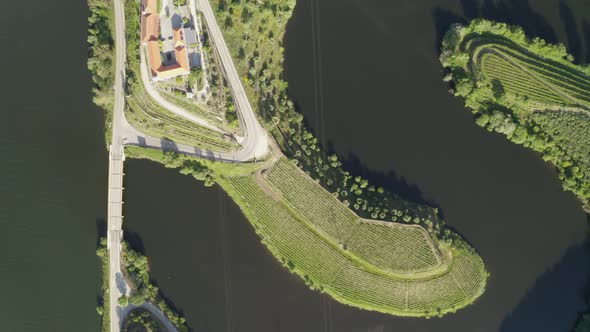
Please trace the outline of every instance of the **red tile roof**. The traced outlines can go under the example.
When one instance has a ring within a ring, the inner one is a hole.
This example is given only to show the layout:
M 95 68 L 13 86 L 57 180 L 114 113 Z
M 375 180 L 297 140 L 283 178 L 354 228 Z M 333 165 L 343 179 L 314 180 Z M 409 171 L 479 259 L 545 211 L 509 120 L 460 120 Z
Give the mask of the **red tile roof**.
M 144 45 L 147 44 L 148 58 L 152 76 L 156 76 L 163 79 L 185 74 L 189 74 L 190 70 L 187 51 L 184 40 L 184 33 L 181 28 L 173 30 L 173 35 L 176 64 L 165 66 L 162 65 L 159 41 L 159 17 L 157 13 L 157 0 L 142 0 L 143 10 L 141 20 L 141 40 Z

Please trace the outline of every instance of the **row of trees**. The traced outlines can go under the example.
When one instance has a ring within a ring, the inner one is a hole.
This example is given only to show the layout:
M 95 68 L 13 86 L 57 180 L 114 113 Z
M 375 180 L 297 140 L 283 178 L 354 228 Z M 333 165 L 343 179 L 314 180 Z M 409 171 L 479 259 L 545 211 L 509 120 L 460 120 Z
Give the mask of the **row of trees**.
M 185 319 L 172 310 L 163 298 L 159 294 L 159 289 L 150 282 L 149 271 L 149 264 L 146 256 L 136 251 L 132 250 L 127 242 L 122 242 L 122 261 L 124 276 L 130 284 L 131 290 L 131 294 L 128 299 L 124 294 L 119 300 L 119 303 L 124 306 L 130 303 L 136 306 L 149 302 L 157 306 L 177 329 L 182 332 L 188 330 Z
M 100 107 L 105 110 L 105 119 L 107 131 L 107 141 L 110 131 L 109 129 L 112 117 L 112 109 L 114 101 L 114 96 L 112 88 L 114 80 L 114 44 L 112 36 L 112 12 L 109 0 L 88 0 L 90 12 L 88 19 L 88 35 L 87 39 L 89 50 L 87 66 L 92 75 L 92 79 L 94 83 L 93 92 L 93 102 Z
M 157 318 L 152 315 L 149 311 L 142 309 L 137 309 L 130 312 L 128 316 L 125 320 L 123 327 L 123 332 L 163 332 Z

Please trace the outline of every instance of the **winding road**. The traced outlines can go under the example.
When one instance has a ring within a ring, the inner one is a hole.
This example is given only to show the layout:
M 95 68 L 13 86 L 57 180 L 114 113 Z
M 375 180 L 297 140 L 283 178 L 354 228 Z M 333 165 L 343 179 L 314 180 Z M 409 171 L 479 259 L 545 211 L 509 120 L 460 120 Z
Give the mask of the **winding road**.
M 124 294 L 129 296 L 130 288 L 121 270 L 121 242 L 123 238 L 123 195 L 124 145 L 132 145 L 167 150 L 171 150 L 190 155 L 225 162 L 245 162 L 262 158 L 268 154 L 270 142 L 267 133 L 258 121 L 244 90 L 224 39 L 218 26 L 208 0 L 197 0 L 197 4 L 202 11 L 213 43 L 220 57 L 223 69 L 236 105 L 238 116 L 245 136 L 239 139 L 241 149 L 231 152 L 217 152 L 175 143 L 146 135 L 132 126 L 126 121 L 124 113 L 125 101 L 125 79 L 126 56 L 125 23 L 123 0 L 114 0 L 115 34 L 115 51 L 116 63 L 115 70 L 114 103 L 112 126 L 112 139 L 109 151 L 108 206 L 107 218 L 108 224 L 107 239 L 109 254 L 109 311 L 111 332 L 120 332 L 123 317 L 134 307 L 129 305 L 125 307 L 118 306 L 118 299 Z M 217 127 L 181 108 L 164 100 L 151 86 L 142 75 L 147 93 L 165 108 L 174 113 L 207 128 L 220 131 Z M 144 307 L 157 314 L 151 304 L 147 303 Z M 170 322 L 163 319 L 164 325 L 169 326 Z M 142 53 L 142 66 L 146 65 Z M 159 318 L 163 317 L 160 311 Z

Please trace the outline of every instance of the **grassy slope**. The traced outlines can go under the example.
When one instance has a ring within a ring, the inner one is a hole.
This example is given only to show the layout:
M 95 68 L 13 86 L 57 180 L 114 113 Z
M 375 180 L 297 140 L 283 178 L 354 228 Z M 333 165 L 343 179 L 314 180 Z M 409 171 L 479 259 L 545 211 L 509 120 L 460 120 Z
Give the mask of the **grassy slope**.
M 223 135 L 193 123 L 178 116 L 161 107 L 144 91 L 143 84 L 140 78 L 139 37 L 140 30 L 139 21 L 139 3 L 132 0 L 125 0 L 126 34 L 128 62 L 127 67 L 127 82 L 132 95 L 128 100 L 125 112 L 129 123 L 150 135 L 161 138 L 166 138 L 175 142 L 182 143 L 207 149 L 214 149 L 218 151 L 228 151 L 236 148 L 238 144 L 228 142 L 224 139 Z
M 586 143 L 590 141 L 590 92 L 590 67 L 573 65 L 573 56 L 568 55 L 563 45 L 550 45 L 539 39 L 528 39 L 520 28 L 483 20 L 474 20 L 468 27 L 454 26 L 445 36 L 442 47 L 441 62 L 451 73 L 456 95 L 465 98 L 466 106 L 470 107 L 478 117 L 476 121 L 480 125 L 504 134 L 512 141 L 540 152 L 545 160 L 552 162 L 559 171 L 564 189 L 572 191 L 580 198 L 586 210 L 590 210 L 590 156 Z

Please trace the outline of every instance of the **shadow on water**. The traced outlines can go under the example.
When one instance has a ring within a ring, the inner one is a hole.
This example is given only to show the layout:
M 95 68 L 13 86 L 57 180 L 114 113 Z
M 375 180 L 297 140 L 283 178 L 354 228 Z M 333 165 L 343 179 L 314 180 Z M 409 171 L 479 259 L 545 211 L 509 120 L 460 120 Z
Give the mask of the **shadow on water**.
M 98 218 L 95 220 L 95 224 L 97 236 L 97 241 L 96 245 L 98 246 L 101 238 L 106 237 L 107 235 L 107 221 L 103 218 Z
M 577 27 L 575 17 L 571 9 L 564 1 L 559 1 L 559 15 L 563 24 L 565 28 L 567 39 L 567 45 L 569 53 L 574 56 L 574 62 L 578 64 L 582 62 L 582 48 L 581 37 Z
M 367 167 L 356 154 L 350 152 L 344 156 L 339 156 L 341 162 L 344 169 L 348 171 L 355 176 L 359 175 L 369 180 L 369 183 L 378 184 L 387 190 L 400 196 L 409 201 L 430 206 L 439 209 L 439 215 L 444 218 L 439 206 L 434 202 L 426 199 L 418 186 L 409 183 L 405 177 L 398 175 L 396 171 L 392 170 L 385 172 L 374 171 Z M 330 154 L 335 153 L 333 142 L 328 141 L 326 149 Z
M 129 230 L 125 230 L 124 235 L 124 240 L 129 243 L 129 244 L 134 250 L 146 255 L 145 251 L 145 247 L 143 242 L 141 238 L 138 233 Z
M 460 23 L 465 24 L 470 20 L 476 18 L 484 18 L 515 25 L 522 26 L 528 37 L 540 37 L 551 43 L 555 43 L 558 41 L 554 30 L 545 18 L 534 11 L 531 7 L 528 0 L 514 0 L 500 1 L 486 0 L 482 1 L 474 0 L 461 0 L 462 16 L 437 6 L 433 11 L 433 15 L 435 24 L 437 37 L 435 47 L 437 51 L 440 49 L 440 43 L 450 25 L 454 23 Z M 565 21 L 565 17 L 572 14 L 571 10 L 562 1 L 560 4 L 560 14 L 565 23 L 568 34 L 568 44 L 570 39 L 570 32 L 573 39 L 577 33 L 575 26 L 575 21 L 572 19 L 571 23 Z M 575 32 L 570 31 L 572 23 Z
M 144 243 L 140 236 L 137 232 L 126 230 L 124 233 L 124 239 L 129 245 L 132 250 L 136 251 L 147 257 L 149 262 L 149 257 L 146 253 Z M 174 305 L 174 304 L 160 289 L 159 294 L 164 301 L 171 309 L 182 317 L 186 317 L 184 310 Z M 157 283 L 150 274 L 150 283 L 155 286 L 159 288 Z M 187 332 L 196 332 L 195 330 L 189 327 Z
M 585 20 L 583 21 L 582 22 L 582 31 L 584 36 L 585 54 L 585 61 L 586 63 L 590 63 L 590 22 L 589 22 Z
M 562 305 L 566 303 L 578 303 L 576 307 L 584 307 L 585 302 L 584 295 L 588 289 L 588 285 L 584 286 L 590 278 L 590 265 L 580 263 L 590 261 L 590 241 L 587 240 L 582 244 L 571 247 L 567 250 L 562 258 L 557 264 L 540 276 L 516 308 L 502 323 L 500 331 L 505 332 L 536 331 L 571 331 L 572 325 L 579 313 L 572 311 L 570 305 Z

